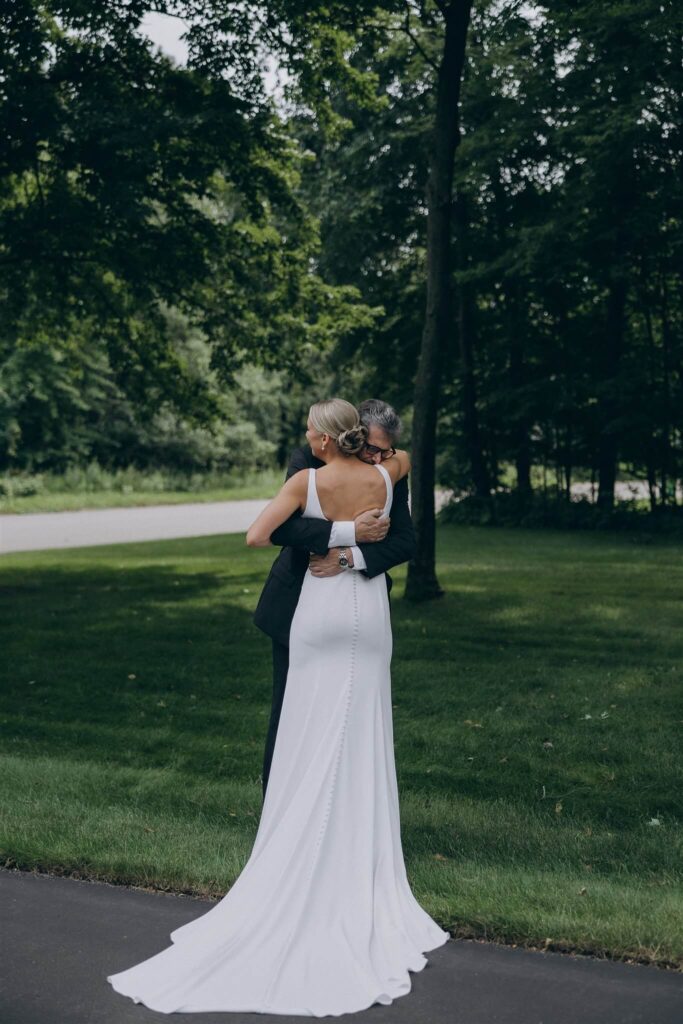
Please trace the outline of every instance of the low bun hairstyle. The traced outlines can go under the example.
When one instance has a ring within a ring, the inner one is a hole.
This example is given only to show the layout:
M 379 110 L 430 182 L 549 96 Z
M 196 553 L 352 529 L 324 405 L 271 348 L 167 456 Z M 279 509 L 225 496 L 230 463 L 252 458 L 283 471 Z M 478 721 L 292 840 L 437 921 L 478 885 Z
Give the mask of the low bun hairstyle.
M 361 450 L 367 441 L 368 433 L 368 429 L 359 423 L 358 427 L 353 427 L 340 433 L 336 439 L 336 443 L 340 451 L 349 455 L 354 454 Z
M 332 398 L 315 403 L 310 407 L 309 416 L 314 427 L 318 432 L 327 434 L 334 439 L 339 451 L 346 456 L 354 455 L 362 449 L 367 440 L 368 430 L 360 421 L 357 409 L 350 403 L 340 398 Z

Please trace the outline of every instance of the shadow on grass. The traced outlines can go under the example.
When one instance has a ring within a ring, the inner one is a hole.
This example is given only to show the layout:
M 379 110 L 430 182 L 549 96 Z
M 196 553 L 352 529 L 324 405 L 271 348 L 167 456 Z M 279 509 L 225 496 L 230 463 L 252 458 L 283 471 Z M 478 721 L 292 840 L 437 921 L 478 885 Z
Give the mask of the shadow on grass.
M 392 671 L 397 769 L 402 792 L 448 800 L 470 798 L 485 806 L 503 799 L 545 817 L 550 826 L 563 815 L 609 827 L 639 827 L 653 816 L 680 817 L 681 766 L 676 754 L 683 638 L 675 573 L 666 575 L 663 551 L 634 565 L 626 539 L 598 547 L 596 537 L 541 537 L 529 551 L 519 551 L 502 532 L 476 533 L 480 551 L 461 544 L 468 531 L 452 531 L 462 549 L 447 548 L 441 578 L 448 591 L 445 599 L 416 607 L 402 600 L 397 585 L 392 603 L 395 643 Z M 58 563 L 9 568 L 3 575 L 10 675 L 0 699 L 11 751 L 29 756 L 44 753 L 142 768 L 167 767 L 198 779 L 255 781 L 260 773 L 271 698 L 270 641 L 252 624 L 251 615 L 273 552 L 246 555 L 237 542 L 204 538 L 79 552 Z M 443 829 L 424 822 L 423 836 L 444 845 Z
M 105 760 L 136 766 L 168 766 L 205 775 L 226 767 L 225 743 L 233 771 L 251 778 L 260 771 L 271 693 L 270 642 L 251 622 L 251 603 L 262 581 L 262 572 L 244 573 L 180 572 L 172 565 L 149 564 L 123 568 L 57 566 L 5 573 L 2 600 L 8 639 L 5 650 L 9 668 L 0 703 L 14 751 L 29 754 L 60 752 L 71 758 Z

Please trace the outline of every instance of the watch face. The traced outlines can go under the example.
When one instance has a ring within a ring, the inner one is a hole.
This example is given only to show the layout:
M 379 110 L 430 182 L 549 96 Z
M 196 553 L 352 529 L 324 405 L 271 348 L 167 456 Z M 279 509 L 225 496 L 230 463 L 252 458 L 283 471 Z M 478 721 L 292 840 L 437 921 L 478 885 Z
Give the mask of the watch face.
M 343 568 L 348 567 L 349 564 L 348 559 L 346 555 L 340 555 L 339 559 L 339 563 Z

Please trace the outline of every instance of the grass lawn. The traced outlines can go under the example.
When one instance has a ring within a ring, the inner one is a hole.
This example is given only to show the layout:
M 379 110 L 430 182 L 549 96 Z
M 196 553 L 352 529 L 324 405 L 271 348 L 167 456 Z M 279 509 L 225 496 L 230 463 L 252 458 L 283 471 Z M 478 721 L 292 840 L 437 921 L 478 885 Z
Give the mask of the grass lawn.
M 226 486 L 190 491 L 150 489 L 130 490 L 58 491 L 9 497 L 0 496 L 0 514 L 71 511 L 75 510 L 223 501 L 250 499 L 269 499 L 278 491 L 284 479 L 284 470 L 253 473 Z
M 682 808 L 683 544 L 666 538 L 449 526 L 439 530 L 439 576 L 448 594 L 427 606 L 394 600 L 393 703 L 404 851 L 413 890 L 425 909 L 454 934 L 648 961 L 665 966 L 683 966 Z M 260 773 L 270 705 L 270 646 L 249 618 L 274 552 L 247 549 L 239 535 L 9 555 L 0 560 L 6 677 L 0 695 L 0 864 L 222 897 L 248 859 L 261 809 Z M 402 592 L 403 569 L 396 571 L 396 595 Z

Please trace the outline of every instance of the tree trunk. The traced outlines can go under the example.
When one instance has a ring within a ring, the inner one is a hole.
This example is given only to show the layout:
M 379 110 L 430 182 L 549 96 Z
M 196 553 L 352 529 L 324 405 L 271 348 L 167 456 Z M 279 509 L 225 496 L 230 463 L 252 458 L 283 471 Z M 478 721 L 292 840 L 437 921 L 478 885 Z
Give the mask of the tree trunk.
M 641 298 L 641 304 L 645 327 L 645 331 L 648 344 L 648 394 L 655 398 L 657 386 L 656 363 L 656 349 L 645 267 L 641 260 L 641 276 L 642 282 L 640 290 Z M 646 450 L 646 470 L 649 494 L 650 512 L 657 512 L 656 450 L 655 431 L 656 425 L 653 421 L 652 429 L 647 431 Z
M 571 494 L 573 463 L 573 435 L 571 425 L 569 425 L 565 428 L 564 435 L 563 470 L 564 474 L 564 496 L 567 501 L 571 503 Z
M 598 507 L 610 512 L 614 507 L 618 446 L 618 439 L 613 423 L 619 413 L 620 405 L 617 389 L 617 376 L 620 366 L 625 328 L 625 309 L 627 293 L 626 279 L 621 275 L 616 275 L 610 283 L 607 301 L 606 332 L 603 360 L 601 414 L 601 428 L 598 446 L 598 472 L 599 476 Z
M 509 349 L 509 365 L 508 369 L 512 402 L 509 415 L 511 442 L 514 452 L 516 479 L 515 488 L 519 496 L 527 500 L 532 494 L 531 478 L 530 424 L 524 410 L 520 410 L 519 392 L 527 382 L 523 340 L 524 322 L 519 320 L 519 311 L 521 307 L 519 280 L 513 276 L 505 276 L 503 290 L 505 325 Z M 505 187 L 503 179 L 503 168 L 499 166 L 497 174 L 492 176 L 492 185 L 494 197 L 494 210 L 500 251 L 505 252 L 508 247 L 508 218 Z
M 463 431 L 465 448 L 475 495 L 489 501 L 491 488 L 490 479 L 482 447 L 478 413 L 473 351 L 474 329 L 472 285 L 465 283 L 459 283 L 456 294 L 458 337 L 461 362 L 461 376 L 463 391 Z M 458 269 L 464 270 L 467 265 L 467 213 L 465 196 L 460 194 L 455 197 L 454 207 L 456 226 L 456 258 Z
M 571 489 L 574 464 L 574 444 L 576 417 L 575 385 L 572 376 L 573 366 L 568 338 L 569 334 L 568 312 L 564 295 L 560 291 L 560 300 L 557 312 L 557 324 L 559 363 L 562 385 L 560 408 L 562 413 L 560 417 L 562 442 L 561 454 L 564 477 L 564 496 L 567 502 L 571 502 L 572 498 Z
M 425 321 L 415 383 L 412 441 L 412 514 L 417 538 L 416 555 L 409 564 L 405 595 L 410 599 L 422 600 L 442 594 L 435 572 L 435 511 L 434 498 L 437 413 L 440 377 L 440 353 L 446 349 L 449 335 L 449 293 L 451 212 L 455 150 L 459 141 L 458 105 L 472 0 L 454 0 L 447 5 L 441 5 L 445 21 L 444 47 L 438 72 L 436 112 L 432 142 L 427 190 L 427 292 Z
M 672 339 L 668 313 L 667 291 L 664 274 L 662 272 L 660 286 L 660 306 L 662 334 L 663 385 L 662 418 L 662 454 L 660 502 L 663 508 L 669 504 L 669 480 L 672 463 L 671 442 L 671 359 Z M 673 480 L 673 494 L 671 504 L 676 505 L 676 495 L 675 474 L 671 473 Z
M 516 490 L 519 495 L 526 499 L 532 495 L 531 473 L 530 432 L 527 417 L 522 413 L 516 412 L 513 425 L 513 444 L 515 452 Z M 509 312 L 508 317 L 509 364 L 510 384 L 517 406 L 519 402 L 518 395 L 520 389 L 526 382 L 526 370 L 521 335 L 515 322 L 515 317 L 512 311 L 515 306 L 512 291 L 506 297 Z

